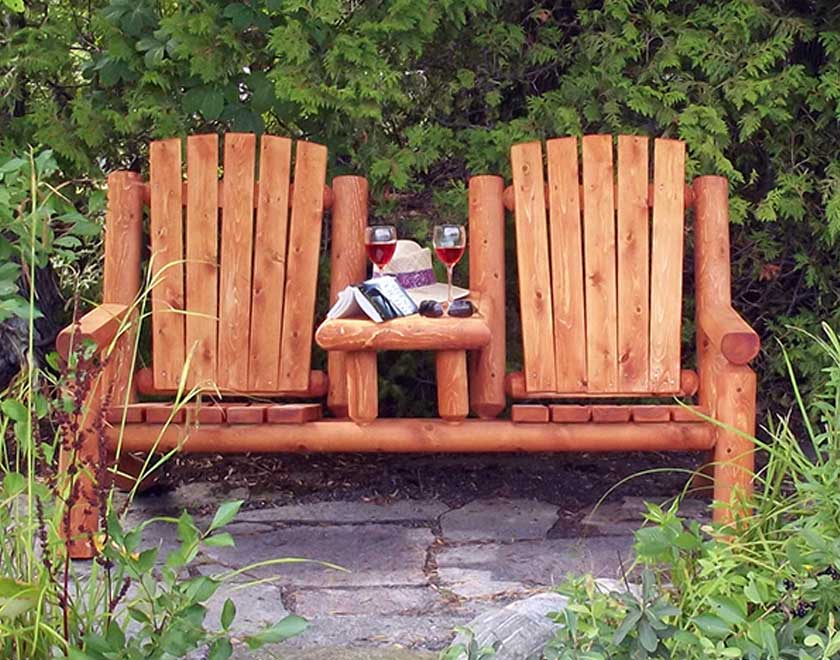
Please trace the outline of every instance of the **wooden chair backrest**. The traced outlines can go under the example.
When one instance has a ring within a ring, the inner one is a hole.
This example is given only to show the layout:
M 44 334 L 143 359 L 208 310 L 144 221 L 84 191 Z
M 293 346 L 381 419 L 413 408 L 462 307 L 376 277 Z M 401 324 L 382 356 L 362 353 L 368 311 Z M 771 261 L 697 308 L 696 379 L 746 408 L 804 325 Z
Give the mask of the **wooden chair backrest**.
M 228 133 L 224 138 L 223 174 L 220 182 L 219 139 L 214 133 L 186 138 L 186 184 L 182 175 L 182 140 L 175 138 L 150 143 L 150 203 L 152 291 L 152 365 L 155 389 L 176 389 L 189 358 L 187 386 L 215 384 L 219 389 L 243 392 L 304 392 L 309 385 L 313 323 L 326 177 L 326 147 L 298 140 L 294 152 L 294 182 L 292 186 L 292 140 L 263 134 L 260 140 L 258 185 L 255 134 Z
M 582 165 L 579 169 L 579 141 L 574 136 L 547 140 L 547 186 L 544 177 L 543 149 L 539 142 L 514 145 L 511 149 L 525 382 L 528 393 L 627 394 L 679 392 L 685 178 L 684 170 L 685 148 L 681 141 L 662 139 L 654 140 L 652 187 L 650 183 L 649 144 L 647 137 L 618 136 L 615 166 L 612 135 L 586 135 L 581 140 Z

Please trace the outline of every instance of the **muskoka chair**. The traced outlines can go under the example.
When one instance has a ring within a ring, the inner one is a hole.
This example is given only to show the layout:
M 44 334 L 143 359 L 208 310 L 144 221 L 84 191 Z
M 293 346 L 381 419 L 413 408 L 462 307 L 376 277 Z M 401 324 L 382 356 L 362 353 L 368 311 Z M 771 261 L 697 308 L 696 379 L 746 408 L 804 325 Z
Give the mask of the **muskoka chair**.
M 326 374 L 311 370 L 311 350 L 323 211 L 333 205 L 333 194 L 325 184 L 327 153 L 322 145 L 297 141 L 292 169 L 292 140 L 263 135 L 257 160 L 255 135 L 229 133 L 224 139 L 223 178 L 219 180 L 219 136 L 199 135 L 186 138 L 186 183 L 182 175 L 182 141 L 177 138 L 150 143 L 150 180 L 146 184 L 138 173 L 119 171 L 108 176 L 103 303 L 60 334 L 56 348 L 66 360 L 74 346 L 91 339 L 102 354 L 115 342 L 97 386 L 89 394 L 76 448 L 64 452 L 64 467 L 72 460 L 90 470 L 80 479 L 83 495 L 72 513 L 71 529 L 76 557 L 92 555 L 90 533 L 96 529 L 99 514 L 91 503 L 92 477 L 105 460 L 96 436 L 103 416 L 108 424 L 105 433 L 112 453 L 121 433 L 126 447 L 121 468 L 131 473 L 129 451 L 154 451 L 165 428 L 178 444 L 190 426 L 203 429 L 216 447 L 235 447 L 243 435 L 239 425 L 258 425 L 275 429 L 288 424 L 304 425 L 321 417 L 321 403 L 277 404 L 275 398 L 317 399 L 327 392 Z M 131 376 L 134 330 L 127 322 L 138 315 L 132 307 L 143 286 L 141 259 L 146 243 L 143 234 L 145 208 L 148 212 L 151 282 L 151 365 Z M 334 212 L 339 219 L 347 206 L 344 193 L 365 182 L 352 176 L 336 179 L 337 197 Z M 208 395 L 197 403 L 175 408 L 170 402 L 179 389 L 202 388 Z M 164 398 L 164 403 L 138 403 L 138 396 Z M 224 403 L 218 396 L 244 398 L 236 403 Z
M 723 177 L 702 176 L 685 186 L 685 146 L 678 140 L 655 139 L 651 169 L 648 138 L 633 136 L 618 136 L 616 161 L 612 136 L 592 135 L 547 140 L 546 178 L 541 143 L 516 144 L 511 151 L 513 185 L 504 192 L 505 206 L 514 211 L 524 367 L 507 377 L 507 393 L 515 400 L 531 400 L 539 403 L 512 405 L 513 421 L 580 430 L 580 451 L 636 449 L 708 450 L 713 452 L 714 500 L 724 505 L 732 505 L 733 489 L 750 492 L 753 470 L 756 379 L 748 364 L 759 352 L 759 337 L 731 306 L 728 183 Z M 681 369 L 681 342 L 684 216 L 686 208 L 694 209 L 694 266 L 698 372 Z M 729 521 L 734 508 L 722 505 L 714 510 L 717 521 Z M 675 405 L 673 398 L 697 395 L 696 406 Z M 640 401 L 660 399 L 653 406 Z

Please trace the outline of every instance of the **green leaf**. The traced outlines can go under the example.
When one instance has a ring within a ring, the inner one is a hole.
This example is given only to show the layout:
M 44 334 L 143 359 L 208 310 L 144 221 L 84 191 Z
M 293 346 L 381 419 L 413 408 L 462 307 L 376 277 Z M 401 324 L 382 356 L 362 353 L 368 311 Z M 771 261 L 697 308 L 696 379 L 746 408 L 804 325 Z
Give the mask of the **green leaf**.
M 234 620 L 236 615 L 236 608 L 234 603 L 229 597 L 224 602 L 220 619 L 222 628 L 227 631 Z
M 9 472 L 5 474 L 3 481 L 3 487 L 6 497 L 13 497 L 25 490 L 27 484 L 26 479 L 22 474 L 15 472 Z
M 746 610 L 745 603 L 739 601 L 733 598 L 722 597 L 717 599 L 711 599 L 712 606 L 717 616 L 731 626 L 741 625 L 745 622 Z
M 38 589 L 34 584 L 23 582 L 7 577 L 0 577 L 0 619 L 13 619 L 36 606 L 38 597 Z
M 205 545 L 209 547 L 234 547 L 235 543 L 233 538 L 229 532 L 222 532 L 206 538 L 204 540 Z
M 289 615 L 277 623 L 253 635 L 246 637 L 245 641 L 251 650 L 260 649 L 263 645 L 271 643 L 278 643 L 297 635 L 301 634 L 306 628 L 308 624 L 305 619 L 295 615 Z
M 220 638 L 215 641 L 211 647 L 207 657 L 208 660 L 226 660 L 232 656 L 233 650 L 230 640 L 226 638 Z
M 0 410 L 8 417 L 12 420 L 18 422 L 23 422 L 27 421 L 29 416 L 28 409 L 15 399 L 5 399 L 0 406 Z
M 616 630 L 611 641 L 615 645 L 620 645 L 629 633 L 634 628 L 641 618 L 641 610 L 633 610 L 628 613 L 620 625 Z
M 646 620 L 642 620 L 639 629 L 639 641 L 644 649 L 650 653 L 653 653 L 656 649 L 658 645 L 658 638 L 654 630 Z
M 231 522 L 238 513 L 245 500 L 236 500 L 222 503 L 215 514 L 208 531 L 212 531 L 223 527 Z
M 695 617 L 692 621 L 705 635 L 712 637 L 725 637 L 731 632 L 729 627 L 723 620 L 716 616 L 712 615 L 702 615 Z

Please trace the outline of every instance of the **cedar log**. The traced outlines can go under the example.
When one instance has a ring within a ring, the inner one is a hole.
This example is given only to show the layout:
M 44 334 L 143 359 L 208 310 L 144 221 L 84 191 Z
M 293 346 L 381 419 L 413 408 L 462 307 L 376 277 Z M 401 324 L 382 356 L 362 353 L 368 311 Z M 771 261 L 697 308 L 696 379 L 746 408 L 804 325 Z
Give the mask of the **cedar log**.
M 56 350 L 62 359 L 68 361 L 71 351 L 80 346 L 84 342 L 91 341 L 97 346 L 97 352 L 102 352 L 107 349 L 116 337 L 126 319 L 130 307 L 123 304 L 107 303 L 98 306 L 83 316 L 74 324 L 63 329 L 56 338 Z
M 328 319 L 317 329 L 316 342 L 325 350 L 354 351 L 403 350 L 448 350 L 473 349 L 485 346 L 490 342 L 491 334 L 486 320 L 479 316 L 464 318 L 445 317 L 432 318 L 413 315 L 378 323 L 365 319 Z

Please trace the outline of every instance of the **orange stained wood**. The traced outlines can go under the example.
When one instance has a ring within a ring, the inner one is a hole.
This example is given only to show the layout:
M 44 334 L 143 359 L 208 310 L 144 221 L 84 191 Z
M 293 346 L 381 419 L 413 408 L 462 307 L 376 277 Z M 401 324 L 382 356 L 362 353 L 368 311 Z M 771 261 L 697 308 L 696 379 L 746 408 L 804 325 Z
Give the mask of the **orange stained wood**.
M 281 344 L 281 354 L 278 383 L 281 390 L 302 390 L 307 389 L 311 362 L 311 346 L 313 335 L 313 320 L 317 282 L 322 222 L 327 152 L 325 147 L 312 143 L 301 141 L 296 146 L 295 178 L 287 255 L 287 268 Z
M 539 141 L 512 146 L 511 155 L 514 185 L 516 228 L 516 243 L 522 331 L 525 366 L 524 370 L 527 388 L 536 391 L 554 391 L 557 386 L 554 336 L 548 241 L 548 231 L 544 198 L 544 187 L 542 149 Z
M 648 388 L 649 266 L 649 222 L 647 196 L 648 188 L 648 138 L 633 136 L 618 136 L 617 242 L 618 246 L 618 350 L 619 390 L 645 392 Z
M 682 305 L 683 239 L 684 217 L 684 173 L 685 145 L 681 141 L 656 139 L 654 149 L 654 192 L 651 269 L 650 364 L 649 369 L 651 390 L 659 392 L 673 392 L 679 387 L 680 357 L 680 340 Z
M 605 135 L 589 135 L 582 138 L 584 219 L 584 248 L 587 338 L 587 378 L 591 390 L 610 392 L 618 390 L 616 279 L 613 157 L 612 152 L 612 137 Z
M 176 138 L 150 143 L 150 186 L 152 193 L 150 213 L 152 280 L 154 287 L 152 291 L 152 357 L 155 368 L 155 385 L 159 387 L 178 387 L 184 363 L 185 329 L 183 275 L 184 271 L 183 226 L 181 192 L 181 140 Z
M 522 325 L 524 389 L 521 398 L 579 394 L 593 396 L 670 395 L 685 391 L 680 366 L 680 329 L 682 305 L 682 253 L 686 187 L 684 179 L 684 144 L 674 140 L 651 140 L 638 136 L 618 135 L 616 149 L 611 135 L 586 135 L 580 140 L 570 137 L 547 140 L 547 183 L 542 182 L 542 154 L 539 143 L 516 144 L 511 151 L 513 178 L 508 204 L 515 210 Z M 755 341 L 729 322 L 719 340 L 736 359 L 753 356 Z M 652 183 L 650 147 L 654 149 Z M 550 210 L 547 219 L 541 210 L 545 205 Z M 547 333 L 552 333 L 553 345 L 549 346 Z
M 225 198 L 222 213 L 218 351 L 220 386 L 247 391 L 249 384 L 248 380 L 250 324 L 250 307 L 252 278 L 254 185 L 255 165 L 255 135 L 230 133 L 225 136 L 224 147 L 224 168 Z
M 217 195 L 218 189 L 218 136 L 214 134 L 192 136 L 187 138 L 187 176 L 190 183 L 187 194 L 186 231 L 186 306 L 190 313 L 185 316 L 186 332 L 186 352 L 191 355 L 187 383 L 188 387 L 216 380 L 217 333 L 218 215 Z
M 250 359 L 248 388 L 252 390 L 269 390 L 277 388 L 281 348 L 282 316 L 285 290 L 286 252 L 288 229 L 289 186 L 291 159 L 291 139 L 265 135 L 261 140 L 259 199 L 256 217 L 249 359 Z
M 581 216 L 579 200 L 577 144 L 576 138 L 569 137 L 547 141 L 550 220 L 551 264 L 557 390 L 572 392 L 585 392 L 587 387 L 586 334 L 582 253 Z

